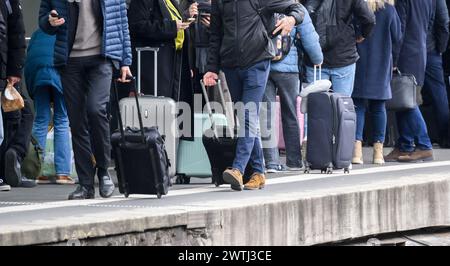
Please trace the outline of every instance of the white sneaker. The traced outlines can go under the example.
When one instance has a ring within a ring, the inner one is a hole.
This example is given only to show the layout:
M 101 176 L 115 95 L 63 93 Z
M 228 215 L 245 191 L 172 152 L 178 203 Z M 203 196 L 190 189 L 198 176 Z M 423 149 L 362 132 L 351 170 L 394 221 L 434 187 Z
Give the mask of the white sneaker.
M 6 192 L 11 190 L 11 186 L 7 184 L 2 180 L 4 179 L 0 179 L 0 192 Z
M 290 172 L 297 172 L 302 171 L 304 170 L 303 166 L 302 168 L 296 167 L 292 167 L 286 166 L 286 170 Z

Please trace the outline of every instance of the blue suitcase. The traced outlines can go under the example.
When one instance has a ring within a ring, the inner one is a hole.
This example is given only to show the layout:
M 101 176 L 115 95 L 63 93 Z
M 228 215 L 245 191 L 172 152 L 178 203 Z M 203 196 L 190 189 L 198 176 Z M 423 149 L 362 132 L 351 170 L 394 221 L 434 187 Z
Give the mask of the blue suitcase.
M 344 169 L 345 174 L 349 172 L 351 166 L 356 130 L 356 113 L 352 98 L 335 93 L 327 92 L 322 92 L 318 93 L 313 93 L 308 95 L 308 112 L 307 153 L 306 158 L 305 173 L 309 173 L 312 170 L 321 170 L 322 173 L 332 174 L 334 169 Z

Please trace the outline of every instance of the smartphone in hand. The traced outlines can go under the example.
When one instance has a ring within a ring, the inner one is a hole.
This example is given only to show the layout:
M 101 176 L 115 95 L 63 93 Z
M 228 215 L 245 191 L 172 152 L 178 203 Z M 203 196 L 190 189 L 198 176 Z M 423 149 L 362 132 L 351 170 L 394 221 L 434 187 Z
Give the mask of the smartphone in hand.
M 192 23 L 197 19 L 193 18 L 190 18 L 183 20 L 183 23 L 188 23 L 191 24 Z

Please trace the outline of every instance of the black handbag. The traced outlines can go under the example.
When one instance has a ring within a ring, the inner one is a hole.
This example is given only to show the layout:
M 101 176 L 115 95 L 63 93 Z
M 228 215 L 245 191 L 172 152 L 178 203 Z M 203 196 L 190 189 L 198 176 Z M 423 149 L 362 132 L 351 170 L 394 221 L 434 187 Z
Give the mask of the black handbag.
M 420 87 L 417 86 L 417 82 L 415 76 L 410 74 L 403 74 L 397 69 L 394 73 L 391 81 L 392 99 L 387 101 L 386 105 L 386 109 L 390 111 L 404 111 L 414 109 L 417 105 L 421 103 Z

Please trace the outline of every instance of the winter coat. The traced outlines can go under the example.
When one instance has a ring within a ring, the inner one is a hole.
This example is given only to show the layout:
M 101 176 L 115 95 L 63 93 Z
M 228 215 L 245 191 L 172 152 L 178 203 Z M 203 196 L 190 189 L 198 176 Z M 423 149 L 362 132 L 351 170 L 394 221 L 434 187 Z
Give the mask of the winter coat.
M 210 47 L 208 53 L 208 59 L 207 70 L 218 74 L 221 67 L 232 68 L 247 68 L 261 61 L 270 59 L 275 56 L 274 48 L 261 17 L 266 21 L 270 20 L 274 12 L 286 14 L 295 18 L 296 24 L 300 24 L 303 20 L 304 15 L 301 9 L 301 4 L 296 3 L 292 0 L 238 0 L 234 1 L 226 0 L 217 0 L 212 2 L 211 21 L 210 32 L 211 30 L 210 43 Z M 259 15 L 257 10 L 261 11 Z
M 432 29 L 428 32 L 427 43 L 427 48 L 428 52 L 438 51 L 440 53 L 444 53 L 447 48 L 449 37 L 449 13 L 447 7 L 446 0 L 436 0 L 436 12 L 434 21 Z
M 0 79 L 3 80 L 10 76 L 21 77 L 24 63 L 26 46 L 25 37 L 25 30 L 22 13 L 19 0 L 9 0 L 9 6 L 6 0 L 2 0 L 0 3 Z M 5 83 L 1 80 L 0 89 L 1 91 L 4 87 Z
M 432 29 L 436 8 L 436 0 L 396 0 L 396 8 L 402 24 L 402 38 L 401 43 L 396 50 L 394 54 L 394 65 L 396 65 L 402 73 L 414 75 L 420 87 L 424 84 L 426 64 L 427 54 L 427 32 Z
M 75 1 L 61 0 L 42 0 L 39 15 L 39 25 L 42 30 L 48 34 L 52 35 L 56 34 L 55 55 L 55 66 L 62 66 L 66 64 L 72 48 L 76 32 L 78 16 L 78 6 Z M 102 55 L 116 63 L 115 66 L 130 66 L 132 62 L 131 45 L 129 33 L 126 5 L 125 0 L 98 0 L 100 4 L 103 23 L 102 48 Z M 49 24 L 48 17 L 51 10 L 56 10 L 61 17 L 65 18 L 66 23 L 58 27 L 53 27 Z
M 356 70 L 354 91 L 352 97 L 357 98 L 377 100 L 387 100 L 392 98 L 390 83 L 392 78 L 393 59 L 392 54 L 395 47 L 399 45 L 402 36 L 400 19 L 394 6 L 386 4 L 385 8 L 377 11 L 375 14 L 377 23 L 370 37 L 369 37 L 360 44 L 357 45 L 358 51 L 360 58 L 357 63 Z
M 63 89 L 59 73 L 54 67 L 54 50 L 56 38 L 54 35 L 48 35 L 40 29 L 34 32 L 28 46 L 27 57 L 25 64 L 25 79 L 28 90 L 32 96 L 39 88 L 49 87 L 53 87 L 62 94 L 63 93 Z
M 324 55 L 324 59 L 323 68 L 334 68 L 345 67 L 356 63 L 359 58 L 356 46 L 356 36 L 353 22 L 355 17 L 357 19 L 360 26 L 360 32 L 363 38 L 367 38 L 375 25 L 375 17 L 373 13 L 369 8 L 365 0 L 336 0 L 336 28 L 328 33 L 327 38 L 331 40 L 328 47 L 323 51 Z M 331 1 L 329 0 L 307 0 L 304 5 L 313 17 L 313 12 L 319 8 L 322 1 Z M 312 66 L 312 62 L 306 56 L 305 60 L 307 65 Z M 317 29 L 322 25 L 314 25 Z

